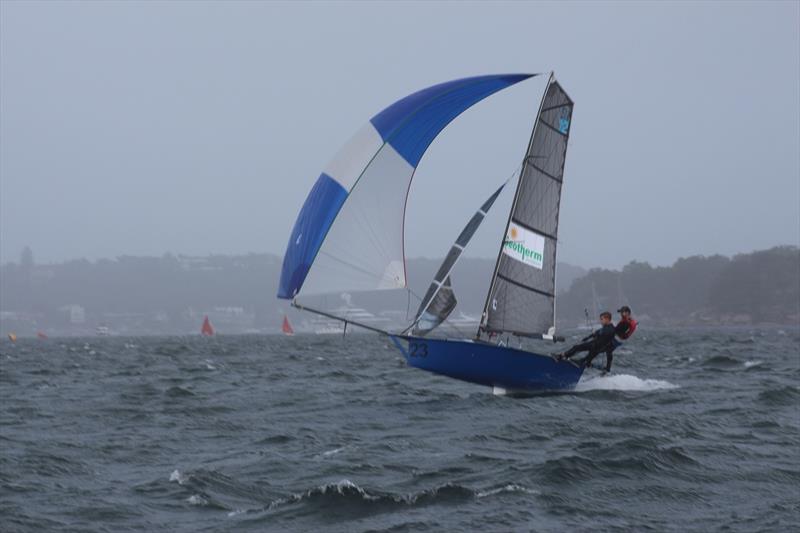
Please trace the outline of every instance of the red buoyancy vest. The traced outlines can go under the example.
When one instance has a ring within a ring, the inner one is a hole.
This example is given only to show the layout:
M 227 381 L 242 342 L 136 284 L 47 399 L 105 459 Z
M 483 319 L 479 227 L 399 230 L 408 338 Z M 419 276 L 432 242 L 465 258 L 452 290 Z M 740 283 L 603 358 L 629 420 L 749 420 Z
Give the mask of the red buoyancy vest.
M 627 320 L 623 319 L 623 321 L 627 322 L 629 326 L 628 330 L 624 335 L 620 335 L 620 338 L 624 340 L 630 338 L 633 334 L 636 329 L 637 325 L 637 321 L 632 318 L 628 318 Z

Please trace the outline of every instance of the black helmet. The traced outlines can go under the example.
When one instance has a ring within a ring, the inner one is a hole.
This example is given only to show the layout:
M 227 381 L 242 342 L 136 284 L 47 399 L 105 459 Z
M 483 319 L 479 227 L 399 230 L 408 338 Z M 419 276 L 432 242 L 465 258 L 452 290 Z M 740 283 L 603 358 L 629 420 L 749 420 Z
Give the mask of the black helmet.
M 625 305 L 623 306 L 616 311 L 620 313 L 625 312 L 631 313 L 631 310 L 629 306 Z

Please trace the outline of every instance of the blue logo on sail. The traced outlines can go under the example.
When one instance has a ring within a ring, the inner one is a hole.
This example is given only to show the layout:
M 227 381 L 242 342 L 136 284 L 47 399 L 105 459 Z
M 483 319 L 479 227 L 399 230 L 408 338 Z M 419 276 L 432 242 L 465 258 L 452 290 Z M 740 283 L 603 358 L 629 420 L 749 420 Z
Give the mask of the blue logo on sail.
M 559 131 L 563 134 L 567 134 L 569 128 L 569 124 L 570 124 L 569 118 L 562 117 L 559 121 Z

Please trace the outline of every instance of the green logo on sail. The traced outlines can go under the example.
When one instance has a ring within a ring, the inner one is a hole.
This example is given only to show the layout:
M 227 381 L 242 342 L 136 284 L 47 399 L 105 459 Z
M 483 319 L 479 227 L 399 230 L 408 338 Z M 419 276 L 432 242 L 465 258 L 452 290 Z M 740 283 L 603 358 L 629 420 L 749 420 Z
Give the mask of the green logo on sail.
M 541 253 L 526 247 L 523 243 L 507 240 L 505 243 L 505 247 L 521 255 L 523 262 L 530 261 L 540 264 L 543 262 L 543 256 Z
M 509 256 L 515 260 L 538 269 L 543 269 L 544 237 L 517 225 L 512 223 L 509 228 L 507 236 L 503 246 L 503 253 Z

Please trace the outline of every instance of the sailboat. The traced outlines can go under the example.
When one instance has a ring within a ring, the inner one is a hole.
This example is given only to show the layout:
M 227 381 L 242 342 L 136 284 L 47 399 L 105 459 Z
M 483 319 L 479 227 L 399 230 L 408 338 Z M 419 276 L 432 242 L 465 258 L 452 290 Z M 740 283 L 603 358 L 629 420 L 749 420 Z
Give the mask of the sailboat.
M 284 317 L 282 325 L 282 331 L 285 335 L 289 336 L 293 336 L 294 335 L 294 331 L 290 323 L 289 324 L 288 316 L 284 315 Z
M 207 314 L 204 318 L 201 328 L 201 334 L 204 336 L 213 336 L 215 333 L 215 331 L 209 320 Z
M 405 205 L 415 170 L 432 141 L 453 119 L 484 98 L 539 74 L 488 75 L 454 80 L 429 87 L 397 101 L 373 117 L 345 145 L 317 179 L 296 220 L 283 261 L 278 297 L 291 300 L 294 307 L 348 323 L 389 336 L 410 366 L 457 379 L 509 391 L 567 390 L 577 385 L 583 370 L 578 365 L 522 348 L 522 339 L 561 341 L 555 330 L 555 277 L 559 208 L 573 103 L 551 72 L 547 77 L 527 149 L 517 176 L 515 193 L 475 337 L 458 339 L 428 337 L 456 308 L 457 300 L 450 280 L 455 265 L 504 186 L 495 191 L 473 215 L 449 251 L 421 303 L 413 322 L 402 331 L 392 332 L 309 306 L 299 297 L 345 291 L 407 289 L 404 237 Z M 518 340 L 519 348 L 508 346 L 510 339 Z
M 578 330 L 592 330 L 597 328 L 597 322 L 600 312 L 600 305 L 594 281 L 592 281 L 591 286 L 592 290 L 593 312 L 590 319 L 588 308 L 584 308 L 585 323 L 577 327 Z

